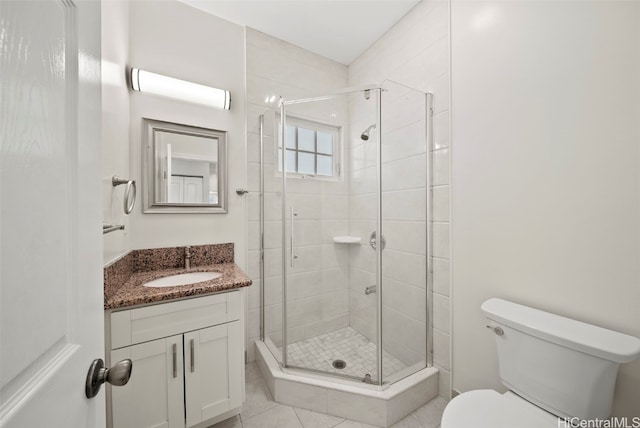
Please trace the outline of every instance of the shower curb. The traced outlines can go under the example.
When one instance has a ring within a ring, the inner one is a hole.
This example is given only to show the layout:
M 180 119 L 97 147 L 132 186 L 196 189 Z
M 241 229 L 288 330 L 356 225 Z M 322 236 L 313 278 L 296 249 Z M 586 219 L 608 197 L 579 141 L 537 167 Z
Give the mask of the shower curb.
M 352 381 L 326 380 L 317 375 L 300 374 L 292 370 L 282 369 L 264 343 L 256 340 L 256 361 L 270 392 L 276 402 L 349 419 L 368 424 L 385 427 L 391 426 L 434 398 L 438 397 L 438 369 L 434 367 L 425 368 L 382 389 L 376 386 L 364 384 L 359 385 Z

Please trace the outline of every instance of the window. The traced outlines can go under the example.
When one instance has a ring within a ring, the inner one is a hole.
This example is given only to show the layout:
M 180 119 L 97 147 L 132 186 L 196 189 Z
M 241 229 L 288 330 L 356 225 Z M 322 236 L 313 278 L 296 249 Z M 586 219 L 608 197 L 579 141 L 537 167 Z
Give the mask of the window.
M 287 173 L 295 173 L 308 176 L 335 177 L 339 175 L 338 161 L 340 128 L 333 126 L 295 118 L 287 117 L 286 132 L 286 147 L 285 152 Z M 278 150 L 278 170 L 282 172 L 282 144 L 281 139 Z

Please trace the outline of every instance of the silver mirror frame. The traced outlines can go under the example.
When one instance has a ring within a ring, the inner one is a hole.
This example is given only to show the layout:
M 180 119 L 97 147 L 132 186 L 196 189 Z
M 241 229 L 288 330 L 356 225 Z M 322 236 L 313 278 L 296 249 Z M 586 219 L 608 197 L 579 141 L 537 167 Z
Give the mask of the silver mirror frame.
M 227 174 L 227 132 L 224 131 L 162 121 L 147 118 L 143 118 L 142 147 L 143 213 L 165 213 L 170 214 L 197 213 L 201 214 L 208 213 L 227 214 L 228 197 Z M 218 139 L 218 204 L 186 204 L 164 203 L 155 202 L 155 180 L 154 161 L 155 143 L 154 132 L 159 130 L 187 135 L 192 135 L 209 138 L 214 137 Z

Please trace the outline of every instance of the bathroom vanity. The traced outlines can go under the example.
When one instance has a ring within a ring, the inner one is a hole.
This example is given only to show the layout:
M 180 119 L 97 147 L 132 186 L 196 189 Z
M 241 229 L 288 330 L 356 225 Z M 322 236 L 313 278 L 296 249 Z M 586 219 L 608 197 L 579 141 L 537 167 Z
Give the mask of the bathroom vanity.
M 127 385 L 115 388 L 107 388 L 107 426 L 113 428 L 188 427 L 204 428 L 239 413 L 244 397 L 244 289 L 252 282 L 232 261 L 233 249 L 232 243 L 212 246 L 147 250 L 133 251 L 129 260 L 105 268 L 105 313 L 107 365 L 129 358 L 134 363 L 131 378 Z M 180 255 L 193 253 L 189 273 L 210 272 L 221 273 L 217 278 L 179 286 L 143 286 L 158 279 L 186 273 Z M 121 271 L 130 271 L 130 276 Z

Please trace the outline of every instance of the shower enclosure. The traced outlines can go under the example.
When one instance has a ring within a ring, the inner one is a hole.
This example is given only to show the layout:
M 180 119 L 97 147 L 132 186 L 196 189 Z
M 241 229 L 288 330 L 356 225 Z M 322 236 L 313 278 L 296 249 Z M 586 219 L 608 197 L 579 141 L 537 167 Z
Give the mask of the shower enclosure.
M 431 280 L 429 256 L 431 252 L 430 210 L 431 95 L 388 81 L 381 84 L 298 100 L 284 100 L 278 111 L 266 111 L 260 118 L 260 164 L 261 338 L 282 368 L 334 376 L 380 386 L 391 384 L 431 364 Z

